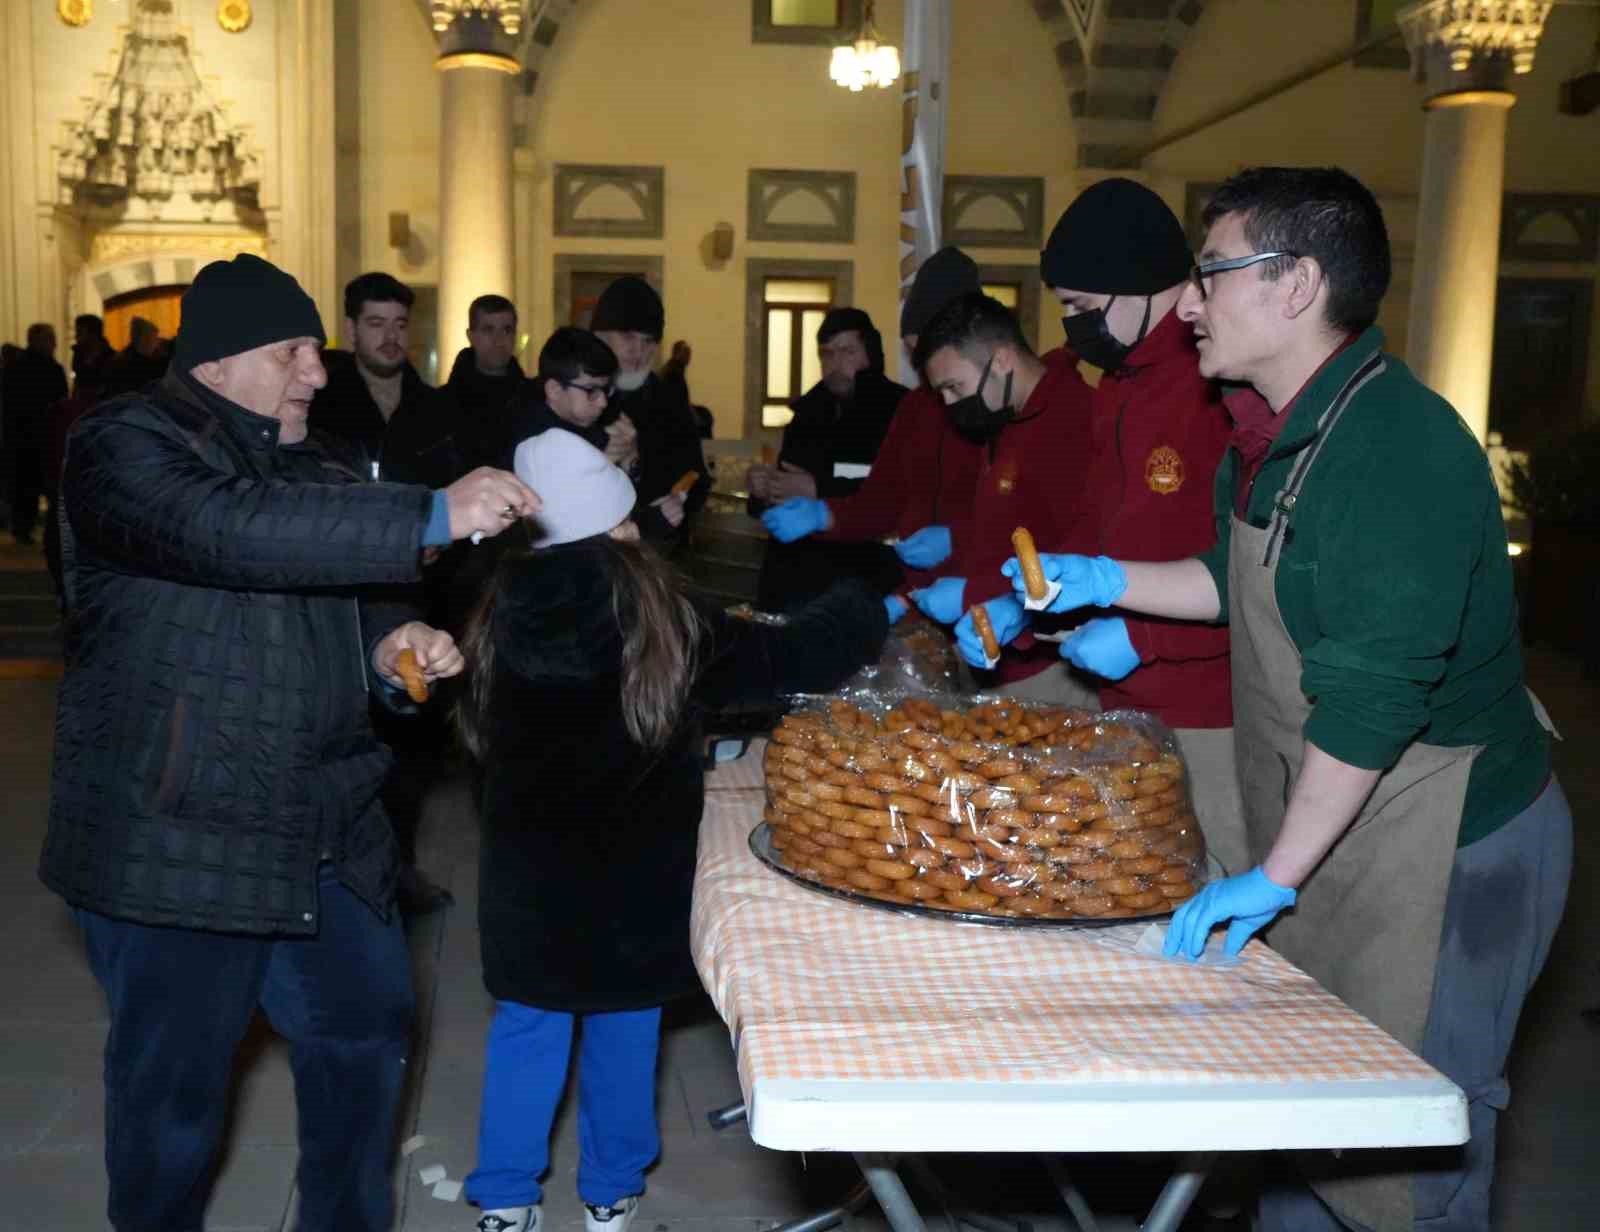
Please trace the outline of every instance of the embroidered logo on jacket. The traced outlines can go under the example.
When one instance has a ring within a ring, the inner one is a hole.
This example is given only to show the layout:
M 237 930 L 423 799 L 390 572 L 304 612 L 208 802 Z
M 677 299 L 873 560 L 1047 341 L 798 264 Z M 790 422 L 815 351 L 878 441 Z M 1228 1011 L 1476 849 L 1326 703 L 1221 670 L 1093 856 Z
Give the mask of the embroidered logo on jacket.
M 1172 447 L 1162 446 L 1152 450 L 1147 459 L 1145 469 L 1145 478 L 1150 489 L 1159 494 L 1168 495 L 1176 493 L 1183 485 L 1185 477 L 1185 469 L 1182 457 Z
M 1017 468 L 1015 463 L 1009 462 L 1000 467 L 996 476 L 996 489 L 1000 494 L 1009 495 L 1014 492 L 1017 484 Z

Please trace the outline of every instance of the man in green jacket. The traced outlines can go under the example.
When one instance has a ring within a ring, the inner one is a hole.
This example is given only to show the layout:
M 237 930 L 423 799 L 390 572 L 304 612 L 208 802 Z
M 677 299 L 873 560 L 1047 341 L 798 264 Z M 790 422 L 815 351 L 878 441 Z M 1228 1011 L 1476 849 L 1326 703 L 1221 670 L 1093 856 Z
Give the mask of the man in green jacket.
M 1206 209 L 1207 240 L 1177 312 L 1195 328 L 1202 374 L 1241 386 L 1226 399 L 1236 428 L 1216 481 L 1218 544 L 1204 556 L 1158 564 L 1075 556 L 1048 557 L 1044 572 L 1064 585 L 1053 611 L 1092 605 L 1178 618 L 1230 625 L 1236 750 L 1251 871 L 1210 885 L 1174 916 L 1166 953 L 1195 959 L 1219 924 L 1230 954 L 1270 923 L 1270 944 L 1453 1079 L 1469 1097 L 1470 1141 L 1463 1147 L 1385 1161 L 1303 1161 L 1306 1178 L 1271 1184 L 1262 1196 L 1261 1229 L 1428 1228 L 1487 1229 L 1496 1114 L 1507 1102 L 1504 1065 L 1524 998 L 1543 963 L 1565 901 L 1572 849 L 1571 813 L 1550 771 L 1549 735 L 1524 681 L 1515 597 L 1498 499 L 1482 449 L 1457 414 L 1384 348 L 1374 322 L 1391 270 L 1382 212 L 1368 189 L 1339 169 L 1253 168 L 1224 183 Z

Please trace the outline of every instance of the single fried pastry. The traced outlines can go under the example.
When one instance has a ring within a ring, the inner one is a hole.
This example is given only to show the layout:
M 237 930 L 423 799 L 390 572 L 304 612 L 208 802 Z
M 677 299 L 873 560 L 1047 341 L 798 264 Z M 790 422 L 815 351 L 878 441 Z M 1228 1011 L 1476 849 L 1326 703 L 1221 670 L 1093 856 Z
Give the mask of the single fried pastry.
M 426 702 L 429 697 L 429 687 L 419 661 L 414 650 L 407 647 L 401 649 L 396 656 L 395 671 L 402 681 L 411 700 L 419 704 Z
M 1047 585 L 1035 543 L 1030 531 L 1023 527 L 1016 527 L 1013 532 L 1011 539 L 1021 572 L 1023 581 L 1029 597 L 1036 601 L 1043 599 L 1047 592 Z

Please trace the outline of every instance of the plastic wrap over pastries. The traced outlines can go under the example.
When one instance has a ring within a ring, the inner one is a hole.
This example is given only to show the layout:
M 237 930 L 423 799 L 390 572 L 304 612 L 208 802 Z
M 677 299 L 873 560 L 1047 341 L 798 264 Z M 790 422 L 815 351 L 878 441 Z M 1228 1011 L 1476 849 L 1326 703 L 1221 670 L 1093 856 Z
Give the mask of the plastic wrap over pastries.
M 766 751 L 767 809 L 772 848 L 781 864 L 811 881 L 896 904 L 992 915 L 1059 919 L 1132 917 L 1165 913 L 1196 892 L 1203 879 L 1206 849 L 1189 800 L 1185 766 L 1170 732 L 1154 717 L 1130 710 L 1100 714 L 1000 699 L 942 699 L 858 691 L 845 698 L 812 699 L 780 722 Z

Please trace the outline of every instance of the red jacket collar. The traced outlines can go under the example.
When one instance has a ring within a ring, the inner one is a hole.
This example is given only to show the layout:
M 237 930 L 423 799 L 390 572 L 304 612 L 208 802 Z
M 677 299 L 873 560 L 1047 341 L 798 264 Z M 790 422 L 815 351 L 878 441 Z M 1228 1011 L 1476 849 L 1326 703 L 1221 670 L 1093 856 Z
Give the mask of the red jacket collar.
M 1182 362 L 1197 365 L 1198 361 L 1192 325 L 1180 318 L 1175 306 L 1153 327 L 1147 335 L 1128 355 L 1121 379 L 1136 375 L 1141 368 L 1156 367 L 1173 362 Z

